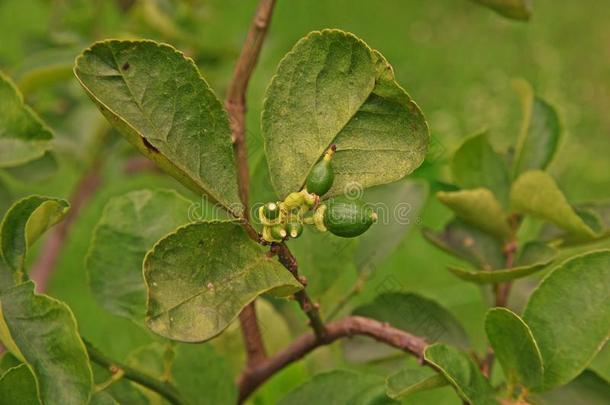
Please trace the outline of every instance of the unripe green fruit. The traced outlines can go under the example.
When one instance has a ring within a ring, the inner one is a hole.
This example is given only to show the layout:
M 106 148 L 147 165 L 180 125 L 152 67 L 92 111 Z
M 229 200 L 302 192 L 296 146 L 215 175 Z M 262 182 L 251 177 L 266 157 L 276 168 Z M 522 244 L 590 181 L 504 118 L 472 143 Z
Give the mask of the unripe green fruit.
M 262 211 L 266 219 L 272 221 L 276 219 L 280 216 L 280 208 L 278 204 L 273 202 L 268 202 L 263 206 L 263 210 Z
M 333 184 L 334 178 L 334 171 L 331 162 L 332 155 L 334 154 L 334 148 L 330 148 L 326 153 L 323 159 L 314 165 L 309 174 L 306 181 L 306 189 L 309 193 L 313 193 L 319 196 L 323 195 L 329 191 Z
M 287 236 L 287 232 L 283 225 L 275 225 L 270 228 L 270 234 L 274 239 L 278 240 L 282 240 Z
M 344 198 L 337 198 L 328 202 L 326 210 L 324 211 L 323 222 L 327 230 L 336 235 L 342 237 L 355 237 L 360 235 L 366 231 L 377 219 L 377 214 L 361 200 L 355 200 Z
M 289 221 L 286 225 L 286 229 L 288 233 L 288 235 L 292 238 L 297 238 L 302 234 L 303 230 L 303 225 L 299 222 L 295 220 L 291 221 Z

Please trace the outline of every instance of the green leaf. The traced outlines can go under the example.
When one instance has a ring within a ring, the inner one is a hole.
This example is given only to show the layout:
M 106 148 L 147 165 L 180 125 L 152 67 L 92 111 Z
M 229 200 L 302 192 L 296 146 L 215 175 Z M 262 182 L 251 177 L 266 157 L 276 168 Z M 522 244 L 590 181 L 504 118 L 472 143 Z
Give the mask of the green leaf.
M 16 202 L 7 212 L 0 226 L 0 253 L 9 267 L 15 272 L 20 273 L 24 271 L 24 263 L 27 252 L 30 246 L 47 230 L 62 219 L 67 212 L 70 204 L 62 199 L 40 196 L 30 196 Z
M 451 313 L 434 301 L 411 292 L 389 292 L 378 295 L 371 303 L 364 304 L 354 309 L 352 314 L 373 318 L 382 322 L 386 322 L 395 327 L 423 337 L 430 343 L 440 341 L 464 347 L 468 347 L 468 337 L 460 324 Z
M 363 188 L 396 181 L 410 173 L 423 162 L 429 140 L 428 126 L 420 109 L 405 91 L 396 83 L 391 66 L 381 55 L 352 34 L 336 30 L 326 30 L 311 33 L 299 41 L 280 63 L 276 73 L 267 90 L 262 117 L 262 129 L 272 182 L 277 195 L 283 198 L 291 192 L 301 189 L 311 168 L 331 144 L 337 144 L 337 152 L 333 158 L 335 178 L 333 187 L 325 197 L 343 194 L 348 186 L 354 183 Z
M 472 0 L 495 11 L 501 15 L 511 19 L 528 21 L 531 17 L 532 11 L 532 0 Z
M 110 394 L 104 391 L 100 391 L 100 392 L 95 393 L 92 397 L 90 402 L 89 405 L 120 405 Z
M 543 384 L 543 362 L 540 351 L 529 327 L 518 315 L 505 308 L 492 308 L 487 314 L 485 321 L 485 330 L 495 356 L 501 365 L 507 378 L 511 385 L 519 383 L 532 390 Z
M 405 367 L 396 373 L 389 376 L 386 380 L 386 394 L 393 399 L 402 399 L 412 394 L 422 391 L 436 388 L 444 386 L 448 384 L 447 380 L 441 375 L 429 368 L 423 367 L 414 368 L 410 367 Z
M 610 383 L 602 378 L 594 372 L 590 370 L 586 370 L 575 379 L 566 385 L 545 393 L 536 398 L 539 402 L 545 405 L 572 405 L 576 404 L 597 405 L 607 405 L 610 397 Z
M 527 82 L 519 81 L 517 85 L 517 90 L 521 95 L 524 115 L 521 132 L 517 144 L 513 167 L 513 175 L 516 179 L 523 172 L 534 170 L 545 170 L 551 162 L 558 149 L 561 136 L 561 127 L 558 115 L 553 106 L 534 94 L 533 90 Z
M 454 182 L 463 189 L 471 189 L 483 187 L 489 189 L 504 206 L 508 206 L 510 184 L 508 170 L 504 157 L 495 151 L 490 144 L 488 138 L 487 133 L 483 132 L 467 139 L 453 155 L 450 165 Z
M 153 343 L 137 350 L 129 356 L 129 365 L 156 378 L 167 380 L 176 387 L 177 391 L 187 400 L 189 405 L 201 405 L 232 404 L 237 402 L 237 391 L 231 370 L 225 359 L 217 353 L 209 344 L 201 345 L 182 344 L 174 345 L 168 350 L 168 345 Z
M 22 364 L 9 369 L 0 377 L 0 405 L 36 405 L 40 404 L 37 393 L 36 382 L 30 370 L 26 364 Z
M 265 254 L 256 243 L 250 240 L 238 223 L 223 221 L 188 224 L 159 241 L 147 255 L 144 261 L 144 276 L 148 292 L 147 311 L 147 324 L 151 330 L 158 334 L 171 339 L 190 342 L 200 342 L 213 338 L 224 330 L 237 316 L 244 307 L 261 294 L 270 293 L 280 296 L 291 295 L 302 287 L 287 270 L 274 259 Z
M 394 183 L 370 188 L 365 192 L 364 199 L 377 213 L 378 219 L 374 226 L 358 238 L 358 248 L 355 253 L 354 260 L 359 273 L 367 271 L 378 266 L 397 249 L 408 233 L 418 222 L 420 213 L 428 197 L 428 184 L 420 180 L 404 179 Z
M 26 364 L 36 379 L 38 395 L 43 404 L 83 404 L 88 403 L 92 387 L 92 373 L 85 347 L 79 336 L 76 321 L 69 307 L 62 302 L 47 296 L 34 294 L 34 284 L 30 281 L 3 292 L 0 296 L 0 338 L 5 347 L 20 360 Z
M 507 220 L 507 216 L 503 208 L 491 191 L 485 188 L 479 188 L 470 190 L 463 190 L 452 192 L 438 192 L 437 196 L 440 201 L 455 212 L 456 216 L 465 222 L 501 239 L 507 238 L 511 233 L 511 229 Z
M 583 220 L 597 235 L 597 239 L 601 239 L 610 237 L 610 201 L 595 201 L 575 205 L 574 210 Z M 552 240 L 562 246 L 571 246 L 591 242 L 591 239 L 582 239 L 566 232 L 552 224 L 545 224 L 540 233 L 540 237 L 546 240 Z
M 485 232 L 458 219 L 452 219 L 445 227 L 441 233 L 437 233 L 425 227 L 422 232 L 424 237 L 431 243 L 448 253 L 471 263 L 477 268 L 483 270 L 489 270 L 502 268 L 505 264 L 505 259 L 501 245 L 497 239 Z
M 279 402 L 278 405 L 309 404 L 319 403 L 322 398 L 325 405 L 372 405 L 395 404 L 396 402 L 387 397 L 385 393 L 384 380 L 381 376 L 360 373 L 344 370 L 335 370 L 318 374 L 290 393 Z
M 528 276 L 545 268 L 558 256 L 559 252 L 556 248 L 537 242 L 532 242 L 525 245 L 520 256 L 515 263 L 515 267 L 497 270 L 481 271 L 474 272 L 456 267 L 450 266 L 449 270 L 458 277 L 464 280 L 480 284 L 499 283 L 505 282 Z
M 557 267 L 549 274 L 531 296 L 523 314 L 523 319 L 530 328 L 540 348 L 544 366 L 544 388 L 547 389 L 567 383 L 578 375 L 593 359 L 610 336 L 610 251 L 597 251 L 570 259 Z
M 10 176 L 18 181 L 26 183 L 40 182 L 49 178 L 56 174 L 58 167 L 58 163 L 55 155 L 51 152 L 46 152 L 42 157 L 22 165 L 6 169 L 6 171 Z
M 102 216 L 96 226 L 86 261 L 90 287 L 94 296 L 103 308 L 114 314 L 131 319 L 137 323 L 144 322 L 146 308 L 146 289 L 142 273 L 142 263 L 147 252 L 159 239 L 184 224 L 190 222 L 189 208 L 193 204 L 172 190 L 138 190 L 111 199 L 105 207 Z
M 242 210 L 238 196 L 235 168 L 228 117 L 221 103 L 200 74 L 193 61 L 170 46 L 149 41 L 112 41 L 97 42 L 77 59 L 74 71 L 81 84 L 106 118 L 135 146 L 146 156 L 193 191 L 207 195 L 212 202 L 219 203 L 235 215 L 241 215 Z
M 439 343 L 427 347 L 424 354 L 424 359 L 440 372 L 449 382 L 463 400 L 473 405 L 478 405 L 499 404 L 496 400 L 494 391 L 488 380 L 483 376 L 478 367 L 465 353 L 444 344 Z
M 51 148 L 50 141 L 53 137 L 50 130 L 35 113 L 31 108 L 24 104 L 23 98 L 16 87 L 9 78 L 0 71 L 0 168 L 6 168 L 20 165 L 41 157 Z
M 513 208 L 518 211 L 544 219 L 569 232 L 579 237 L 590 239 L 598 236 L 577 213 L 570 205 L 552 177 L 547 173 L 540 171 L 531 171 L 522 174 L 512 185 L 511 194 L 511 203 Z

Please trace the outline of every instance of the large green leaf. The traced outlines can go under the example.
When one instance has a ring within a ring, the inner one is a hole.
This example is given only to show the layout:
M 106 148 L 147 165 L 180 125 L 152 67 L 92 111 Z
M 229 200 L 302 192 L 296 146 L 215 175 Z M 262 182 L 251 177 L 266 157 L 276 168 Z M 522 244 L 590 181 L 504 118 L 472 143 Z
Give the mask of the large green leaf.
M 561 127 L 558 115 L 554 108 L 548 103 L 534 94 L 533 90 L 527 82 L 519 82 L 518 90 L 521 94 L 524 118 L 520 135 L 517 144 L 516 152 L 513 163 L 513 169 L 514 177 L 518 177 L 521 173 L 532 170 L 544 170 L 550 164 L 558 149 L 561 135 Z
M 90 402 L 89 405 L 121 405 L 112 396 L 108 392 L 104 391 L 100 391 L 95 393 L 92 397 Z
M 236 222 L 214 221 L 187 225 L 159 241 L 147 255 L 144 262 L 144 276 L 148 292 L 147 311 L 147 324 L 154 332 L 171 339 L 192 342 L 208 340 L 222 332 L 247 304 L 263 293 L 271 293 L 282 296 L 291 295 L 302 287 L 287 270 L 274 259 L 270 257 L 255 243 L 248 238 L 244 230 Z
M 501 269 L 505 264 L 505 258 L 501 244 L 496 238 L 481 230 L 458 219 L 452 219 L 445 227 L 442 232 L 436 233 L 430 229 L 424 228 L 422 232 L 424 237 L 433 244 L 446 252 L 469 262 L 479 269 L 484 270 Z
M 533 293 L 524 312 L 523 319 L 529 326 L 540 348 L 544 365 L 544 385 L 546 389 L 565 384 L 574 378 L 588 365 L 610 336 L 610 251 L 605 250 L 590 253 L 570 259 L 553 270 Z
M 483 376 L 478 367 L 468 355 L 458 350 L 447 345 L 438 343 L 427 347 L 424 354 L 425 360 L 440 372 L 454 388 L 460 397 L 465 401 L 472 405 L 478 405 L 499 404 L 496 400 L 494 391 L 488 380 Z
M 440 201 L 455 212 L 456 216 L 466 222 L 490 234 L 502 239 L 509 237 L 511 230 L 507 220 L 507 216 L 502 206 L 490 190 L 485 188 L 477 188 L 477 189 L 454 191 L 455 192 L 438 192 L 437 196 Z
M 103 308 L 114 314 L 126 317 L 140 324 L 144 321 L 146 309 L 146 289 L 142 273 L 142 264 L 147 251 L 161 238 L 185 223 L 190 222 L 189 209 L 192 203 L 175 192 L 168 190 L 139 190 L 111 199 L 105 207 L 102 216 L 96 226 L 86 261 L 90 287 L 94 296 Z
M 22 96 L 9 78 L 0 71 L 0 168 L 6 168 L 23 164 L 41 157 L 51 148 L 50 141 L 53 137 L 51 132 L 31 108 L 24 104 Z
M 228 117 L 221 103 L 200 74 L 193 61 L 169 46 L 149 41 L 112 41 L 97 42 L 77 59 L 74 71 L 78 79 L 88 94 L 108 120 L 135 146 L 146 156 L 157 163 L 160 167 L 197 193 L 204 193 L 214 202 L 218 202 L 236 215 L 240 215 L 242 210 L 239 201 Z
M 485 330 L 495 356 L 501 365 L 507 378 L 512 385 L 519 383 L 531 389 L 539 387 L 543 381 L 543 363 L 540 351 L 530 329 L 520 317 L 506 308 L 493 308 L 487 314 L 485 321 Z
M 515 262 L 515 267 L 488 271 L 478 271 L 474 272 L 450 265 L 449 270 L 458 277 L 464 280 L 481 284 L 498 283 L 505 282 L 528 276 L 547 267 L 559 254 L 557 249 L 543 243 L 535 242 L 531 242 L 524 246 L 520 255 Z
M 30 196 L 16 202 L 7 212 L 0 226 L 0 252 L 5 261 L 12 270 L 20 273 L 24 271 L 23 266 L 28 249 L 44 232 L 63 218 L 69 207 L 68 201 L 51 197 L 35 196 Z
M 262 119 L 262 129 L 271 177 L 276 193 L 283 198 L 289 193 L 301 189 L 311 168 L 331 144 L 337 144 L 337 152 L 332 160 L 336 178 L 328 196 L 343 194 L 346 188 L 355 183 L 364 188 L 398 180 L 411 172 L 423 162 L 429 139 L 428 127 L 420 109 L 404 90 L 396 83 L 392 69 L 382 55 L 351 34 L 337 30 L 326 30 L 319 32 L 313 32 L 299 41 L 280 63 L 276 73 L 267 90 Z
M 434 301 L 411 292 L 389 292 L 378 295 L 372 302 L 359 306 L 353 310 L 352 314 L 373 318 L 390 324 L 395 327 L 423 337 L 430 343 L 440 341 L 464 347 L 468 347 L 468 337 L 460 324 L 451 313 Z
M 575 379 L 568 384 L 560 387 L 536 397 L 538 403 L 545 405 L 572 405 L 576 404 L 597 405 L 607 405 L 610 397 L 610 383 L 602 378 L 594 372 L 590 370 L 586 370 Z
M 30 370 L 26 364 L 22 364 L 9 369 L 0 377 L 0 405 L 39 405 L 36 382 Z
M 552 177 L 548 174 L 542 171 L 530 171 L 524 173 L 513 183 L 511 191 L 511 204 L 514 209 L 549 221 L 561 228 L 579 237 L 590 239 L 599 236 L 570 205 Z
M 423 367 L 414 368 L 412 367 L 406 367 L 386 378 L 386 394 L 393 399 L 402 399 L 417 392 L 440 387 L 449 384 L 443 376 L 429 368 Z
M 393 404 L 397 403 L 386 396 L 385 391 L 384 380 L 381 376 L 360 373 L 344 370 L 334 370 L 327 372 L 318 374 L 290 393 L 279 402 L 278 405 L 317 404 L 322 400 L 325 405 L 373 405 Z
M 34 295 L 34 284 L 30 281 L 3 292 L 0 296 L 0 339 L 6 348 L 20 360 L 27 364 L 37 382 L 38 395 L 43 404 L 86 404 L 89 400 L 92 387 L 92 373 L 85 347 L 79 336 L 76 321 L 69 307 L 62 302 L 44 295 Z
M 58 163 L 54 153 L 52 152 L 46 152 L 43 156 L 25 164 L 5 169 L 10 176 L 17 181 L 30 184 L 34 182 L 40 182 L 49 178 L 55 175 L 58 169 Z
M 467 139 L 454 154 L 450 164 L 454 182 L 462 188 L 469 189 L 478 188 L 482 187 L 491 190 L 496 197 L 504 206 L 508 206 L 510 183 L 508 169 L 504 157 L 495 151 L 490 144 L 488 138 L 487 133 L 483 132 Z
M 491 9 L 508 18 L 519 20 L 529 20 L 532 13 L 532 0 L 472 0 Z

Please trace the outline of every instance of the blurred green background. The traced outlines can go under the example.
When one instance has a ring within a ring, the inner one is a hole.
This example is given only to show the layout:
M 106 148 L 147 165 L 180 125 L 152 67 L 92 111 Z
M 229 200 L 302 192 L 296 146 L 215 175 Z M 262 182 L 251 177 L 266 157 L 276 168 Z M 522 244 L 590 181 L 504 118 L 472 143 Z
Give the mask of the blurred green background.
M 446 161 L 464 137 L 486 127 L 499 151 L 514 143 L 521 124 L 521 106 L 511 81 L 522 77 L 559 110 L 564 126 L 563 148 L 550 169 L 572 202 L 610 197 L 610 5 L 602 0 L 565 1 L 534 0 L 534 15 L 530 22 L 513 22 L 467 0 L 278 0 L 271 28 L 248 92 L 248 142 L 252 169 L 262 153 L 259 119 L 264 91 L 280 59 L 298 40 L 312 30 L 338 28 L 352 32 L 383 53 L 393 66 L 398 80 L 425 112 L 432 132 L 432 147 L 427 161 L 413 176 L 433 181 L 450 181 Z M 100 124 L 100 114 L 87 99 L 70 72 L 74 58 L 94 41 L 107 38 L 148 38 L 170 43 L 195 59 L 203 74 L 220 98 L 224 94 L 257 2 L 253 0 L 126 1 L 80 0 L 0 0 L 0 69 L 12 77 L 24 93 L 27 102 L 47 121 L 56 134 L 55 147 L 60 168 L 49 177 L 23 182 L 8 173 L 0 173 L 0 177 L 11 193 L 0 205 L 30 193 L 69 197 L 80 177 L 96 162 L 101 164 L 102 185 L 81 212 L 70 233 L 48 291 L 72 306 L 84 335 L 114 356 L 122 357 L 152 337 L 129 322 L 103 312 L 88 292 L 83 264 L 93 227 L 109 197 L 142 187 L 178 187 L 174 181 L 149 171 L 126 174 L 122 167 L 132 152 L 127 144 L 115 136 L 101 149 L 94 135 Z M 444 268 L 452 259 L 425 242 L 418 231 L 422 225 L 438 229 L 450 216 L 432 197 L 415 220 L 415 228 L 392 256 L 385 260 L 353 304 L 367 301 L 389 282 L 396 288 L 418 292 L 441 303 L 462 321 L 477 350 L 481 353 L 485 343 L 482 322 L 487 306 L 479 289 L 450 275 Z M 310 374 L 336 366 L 364 367 L 345 364 L 338 344 L 284 371 L 254 402 L 269 403 Z M 293 302 L 279 307 L 284 319 L 271 313 L 265 327 L 275 332 L 264 335 L 272 352 L 305 328 Z M 356 278 L 351 269 L 333 269 L 337 273 L 318 276 L 338 280 L 319 300 L 329 308 Z M 409 403 L 460 403 L 445 389 L 415 397 Z M 607 348 L 595 366 L 610 379 L 609 356 Z M 238 334 L 217 344 L 221 351 L 238 344 Z M 263 184 L 253 183 L 254 194 L 264 195 Z M 513 305 L 519 305 L 519 287 Z

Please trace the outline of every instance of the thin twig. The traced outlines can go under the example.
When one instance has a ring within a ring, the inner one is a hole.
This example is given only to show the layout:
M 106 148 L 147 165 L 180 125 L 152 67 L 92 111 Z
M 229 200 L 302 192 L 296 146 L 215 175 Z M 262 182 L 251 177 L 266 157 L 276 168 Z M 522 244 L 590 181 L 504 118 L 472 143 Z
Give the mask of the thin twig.
M 239 195 L 243 206 L 244 218 L 244 227 L 251 238 L 258 239 L 258 233 L 248 224 L 249 214 L 248 202 L 249 188 L 249 175 L 245 131 L 246 93 L 249 81 L 258 59 L 267 31 L 272 14 L 275 0 L 261 0 L 258 6 L 236 65 L 231 83 L 228 90 L 225 105 L 230 117 L 233 144 L 237 170 Z M 245 307 L 239 317 L 243 336 L 248 356 L 248 366 L 255 364 L 267 356 L 257 320 L 254 302 Z
M 369 336 L 380 342 L 399 349 L 411 354 L 418 358 L 421 364 L 426 364 L 423 356 L 427 342 L 422 338 L 373 319 L 356 316 L 350 316 L 340 320 L 327 324 L 325 335 L 321 338 L 310 332 L 297 338 L 286 348 L 252 368 L 246 369 L 238 379 L 239 395 L 239 402 L 242 403 L 261 385 L 269 378 L 281 369 L 303 357 L 320 346 L 328 345 L 339 339 L 359 335 Z
M 108 358 L 90 343 L 84 340 L 85 345 L 91 361 L 92 361 L 107 369 L 113 374 L 119 372 L 123 374 L 123 377 L 152 390 L 161 395 L 171 403 L 175 405 L 182 405 L 186 403 L 173 385 L 169 384 L 126 365 L 119 363 Z
M 292 273 L 296 280 L 303 284 L 303 289 L 295 293 L 295 297 L 301 308 L 309 319 L 310 325 L 314 331 L 315 335 L 319 338 L 323 338 L 326 333 L 326 328 L 321 318 L 319 311 L 319 305 L 311 300 L 305 288 L 306 282 L 304 278 L 299 275 L 298 270 L 298 264 L 295 258 L 290 251 L 284 242 L 281 243 L 273 244 L 271 248 L 271 252 L 277 255 L 281 264 Z

